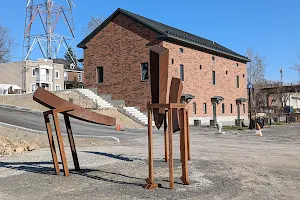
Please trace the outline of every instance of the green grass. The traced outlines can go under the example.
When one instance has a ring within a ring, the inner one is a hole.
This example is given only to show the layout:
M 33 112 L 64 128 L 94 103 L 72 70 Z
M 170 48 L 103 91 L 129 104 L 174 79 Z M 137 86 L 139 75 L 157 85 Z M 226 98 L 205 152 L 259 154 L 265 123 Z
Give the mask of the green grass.
M 286 125 L 286 122 L 273 122 L 272 125 Z

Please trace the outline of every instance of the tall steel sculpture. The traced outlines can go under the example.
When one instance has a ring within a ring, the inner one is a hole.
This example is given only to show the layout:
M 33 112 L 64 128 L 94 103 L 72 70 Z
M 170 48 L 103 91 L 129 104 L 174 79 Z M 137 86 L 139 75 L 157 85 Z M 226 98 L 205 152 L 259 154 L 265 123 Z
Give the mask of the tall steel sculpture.
M 168 85 L 168 68 L 169 52 L 166 48 L 159 46 L 150 47 L 150 66 L 151 88 L 152 102 L 147 104 L 148 114 L 148 140 L 149 172 L 149 176 L 146 181 L 147 181 L 146 189 L 151 189 L 159 187 L 154 181 L 153 170 L 153 156 L 152 123 L 152 113 L 154 116 L 154 120 L 157 128 L 159 129 L 164 122 L 164 139 L 165 161 L 169 163 L 169 173 L 170 189 L 174 189 L 174 182 L 173 149 L 173 133 L 180 130 L 180 156 L 182 164 L 182 175 L 181 179 L 184 184 L 190 184 L 188 177 L 188 161 L 190 158 L 189 131 L 188 118 L 188 113 L 186 108 L 186 104 L 181 104 L 180 100 L 182 93 L 183 86 L 181 80 L 177 78 L 172 78 L 169 93 L 169 99 L 167 103 Z
M 62 45 L 70 55 L 71 59 L 73 59 L 68 49 L 72 44 L 75 38 L 72 11 L 74 4 L 72 0 L 66 0 L 64 5 L 55 4 L 53 0 L 27 0 L 26 9 L 23 52 L 23 59 L 25 60 L 29 59 L 30 55 L 35 47 L 38 45 L 40 51 L 45 59 L 52 59 L 57 58 L 59 51 Z M 65 27 L 56 27 L 60 21 L 64 21 Z M 73 60 L 74 65 L 77 62 Z
M 49 143 L 54 165 L 55 170 L 56 174 L 60 173 L 59 165 L 54 143 L 49 116 L 52 115 L 58 143 L 65 177 L 66 176 L 69 176 L 69 171 L 66 159 L 63 140 L 61 132 L 60 125 L 58 117 L 58 113 L 63 114 L 68 136 L 73 159 L 75 168 L 75 170 L 80 170 L 77 154 L 70 121 L 70 117 L 78 119 L 87 122 L 105 125 L 112 126 L 116 126 L 116 119 L 111 117 L 99 114 L 85 109 L 81 107 L 67 101 L 59 97 L 40 87 L 34 92 L 33 100 L 41 104 L 50 109 L 51 110 L 43 112 L 47 132 L 48 134 Z

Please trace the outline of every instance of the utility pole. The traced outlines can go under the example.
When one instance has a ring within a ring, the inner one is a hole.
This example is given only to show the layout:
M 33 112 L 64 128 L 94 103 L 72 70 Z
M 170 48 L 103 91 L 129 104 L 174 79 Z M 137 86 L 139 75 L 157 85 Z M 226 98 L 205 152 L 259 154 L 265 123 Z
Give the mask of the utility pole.
M 283 69 L 282 67 L 279 71 L 281 75 L 281 83 L 283 86 Z

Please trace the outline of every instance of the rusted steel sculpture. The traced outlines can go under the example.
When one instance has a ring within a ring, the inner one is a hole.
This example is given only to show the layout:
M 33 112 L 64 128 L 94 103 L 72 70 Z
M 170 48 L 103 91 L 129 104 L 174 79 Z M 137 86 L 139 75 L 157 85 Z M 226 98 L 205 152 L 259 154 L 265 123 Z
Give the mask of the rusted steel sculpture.
M 160 103 L 148 103 L 147 107 L 148 111 L 148 143 L 149 165 L 149 176 L 146 181 L 147 181 L 146 189 L 151 189 L 159 187 L 154 181 L 153 172 L 153 152 L 152 129 L 152 115 L 155 109 L 163 109 L 164 113 L 168 112 L 168 117 L 164 116 L 165 144 L 165 158 L 169 163 L 169 175 L 170 189 L 174 189 L 174 182 L 173 149 L 172 144 L 173 138 L 174 124 L 178 124 L 180 128 L 180 156 L 182 164 L 182 175 L 181 179 L 184 184 L 190 184 L 188 177 L 189 142 L 189 136 L 188 113 L 186 108 L 186 104 L 181 104 L 180 99 L 183 86 L 181 80 L 177 78 L 172 78 L 169 97 L 169 103 L 162 104 Z M 168 119 L 168 127 L 166 127 L 166 119 Z M 179 117 L 177 116 L 179 111 Z M 166 147 L 170 147 L 167 149 Z
M 59 97 L 40 87 L 34 92 L 33 100 L 41 104 L 50 109 L 50 110 L 43 113 L 48 136 L 51 153 L 56 174 L 59 174 L 60 172 L 58 161 L 53 138 L 49 117 L 50 113 L 53 117 L 53 120 L 60 152 L 64 173 L 65 176 L 69 176 L 69 171 L 66 159 L 63 140 L 58 117 L 58 113 L 63 114 L 68 136 L 74 164 L 76 170 L 80 170 L 77 154 L 76 150 L 72 131 L 69 117 L 75 118 L 84 121 L 99 124 L 112 126 L 116 126 L 116 119 L 111 117 L 99 114 L 85 109 L 79 106 L 69 102 Z

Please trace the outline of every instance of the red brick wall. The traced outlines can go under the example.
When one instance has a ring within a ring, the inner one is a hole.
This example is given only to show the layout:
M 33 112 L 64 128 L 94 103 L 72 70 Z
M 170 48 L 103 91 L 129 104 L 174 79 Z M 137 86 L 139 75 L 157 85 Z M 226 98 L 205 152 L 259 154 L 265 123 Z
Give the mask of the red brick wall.
M 88 88 L 98 87 L 98 94 L 112 94 L 112 99 L 126 100 L 126 106 L 139 106 L 143 109 L 145 109 L 146 103 L 151 99 L 150 88 L 150 82 L 141 82 L 141 63 L 145 62 L 149 62 L 149 46 L 161 43 L 156 38 L 156 33 L 142 25 L 122 14 L 120 14 L 92 39 L 87 44 L 87 49 L 84 50 L 85 72 L 85 79 L 86 77 L 85 87 Z M 97 84 L 96 68 L 103 65 L 104 79 L 102 84 Z
M 67 72 L 68 74 L 68 79 L 69 81 L 73 81 L 75 76 L 77 79 L 78 82 L 78 74 L 81 73 L 82 73 L 82 81 L 84 84 L 84 73 L 80 72 L 67 71 L 69 72 Z
M 88 88 L 98 87 L 98 94 L 112 94 L 112 99 L 121 99 L 125 100 L 127 106 L 140 106 L 143 111 L 147 103 L 150 99 L 150 82 L 141 82 L 141 71 L 140 64 L 144 62 L 149 62 L 149 45 L 160 44 L 170 50 L 169 71 L 169 85 L 172 76 L 179 77 L 179 66 L 183 63 L 185 77 L 183 93 L 188 93 L 193 95 L 197 98 L 194 100 L 197 104 L 197 114 L 192 116 L 197 117 L 212 116 L 212 111 L 211 98 L 214 96 L 221 96 L 225 98 L 222 103 L 225 103 L 225 113 L 221 114 L 221 104 L 217 106 L 217 116 L 236 116 L 237 112 L 236 104 L 235 100 L 240 97 L 247 98 L 246 83 L 246 64 L 239 62 L 237 67 L 235 61 L 216 56 L 214 63 L 211 56 L 213 55 L 167 42 L 157 41 L 155 32 L 129 18 L 124 15 L 120 14 L 100 32 L 92 39 L 87 44 L 87 49 L 84 50 L 85 70 L 85 87 Z M 96 68 L 103 65 L 104 75 L 104 81 L 101 85 L 97 83 Z M 212 71 L 216 71 L 216 85 L 212 85 Z M 236 77 L 238 74 L 240 78 L 240 87 L 236 88 Z M 207 116 L 203 112 L 203 103 L 207 103 Z M 245 105 L 245 113 L 243 113 L 243 108 L 241 105 L 241 115 L 247 116 L 247 105 Z M 230 113 L 230 104 L 233 104 L 233 113 Z M 181 54 L 178 52 L 180 47 L 185 51 Z M 192 112 L 192 101 L 189 108 L 191 114 Z M 202 65 L 202 69 L 200 71 L 200 65 Z M 174 64 L 171 63 L 174 58 Z
M 203 52 L 178 45 L 168 42 L 163 42 L 163 46 L 169 49 L 169 85 L 171 81 L 171 77 L 176 77 L 180 78 L 180 64 L 184 64 L 184 71 L 183 94 L 191 94 L 195 96 L 194 100 L 190 102 L 189 107 L 190 113 L 192 113 L 192 103 L 196 102 L 197 111 L 195 115 L 190 115 L 197 117 L 212 116 L 212 109 L 211 98 L 214 96 L 221 96 L 225 98 L 217 107 L 217 116 L 237 116 L 236 98 L 247 98 L 246 81 L 246 64 Z M 216 85 L 212 85 L 212 71 L 216 71 Z M 243 106 L 240 107 L 241 115 L 247 115 L 247 103 L 245 106 L 245 114 L 243 111 Z M 239 88 L 236 87 L 236 76 L 239 75 Z M 207 105 L 207 113 L 205 116 L 203 106 L 205 102 Z M 225 113 L 222 115 L 222 103 L 225 103 Z M 233 104 L 233 113 L 230 113 L 230 104 Z M 183 53 L 179 53 L 179 48 L 183 48 Z M 212 56 L 215 56 L 215 61 L 212 61 Z M 174 59 L 174 64 L 172 64 L 172 59 Z M 237 62 L 239 66 L 235 66 Z M 202 69 L 199 68 L 201 64 Z

